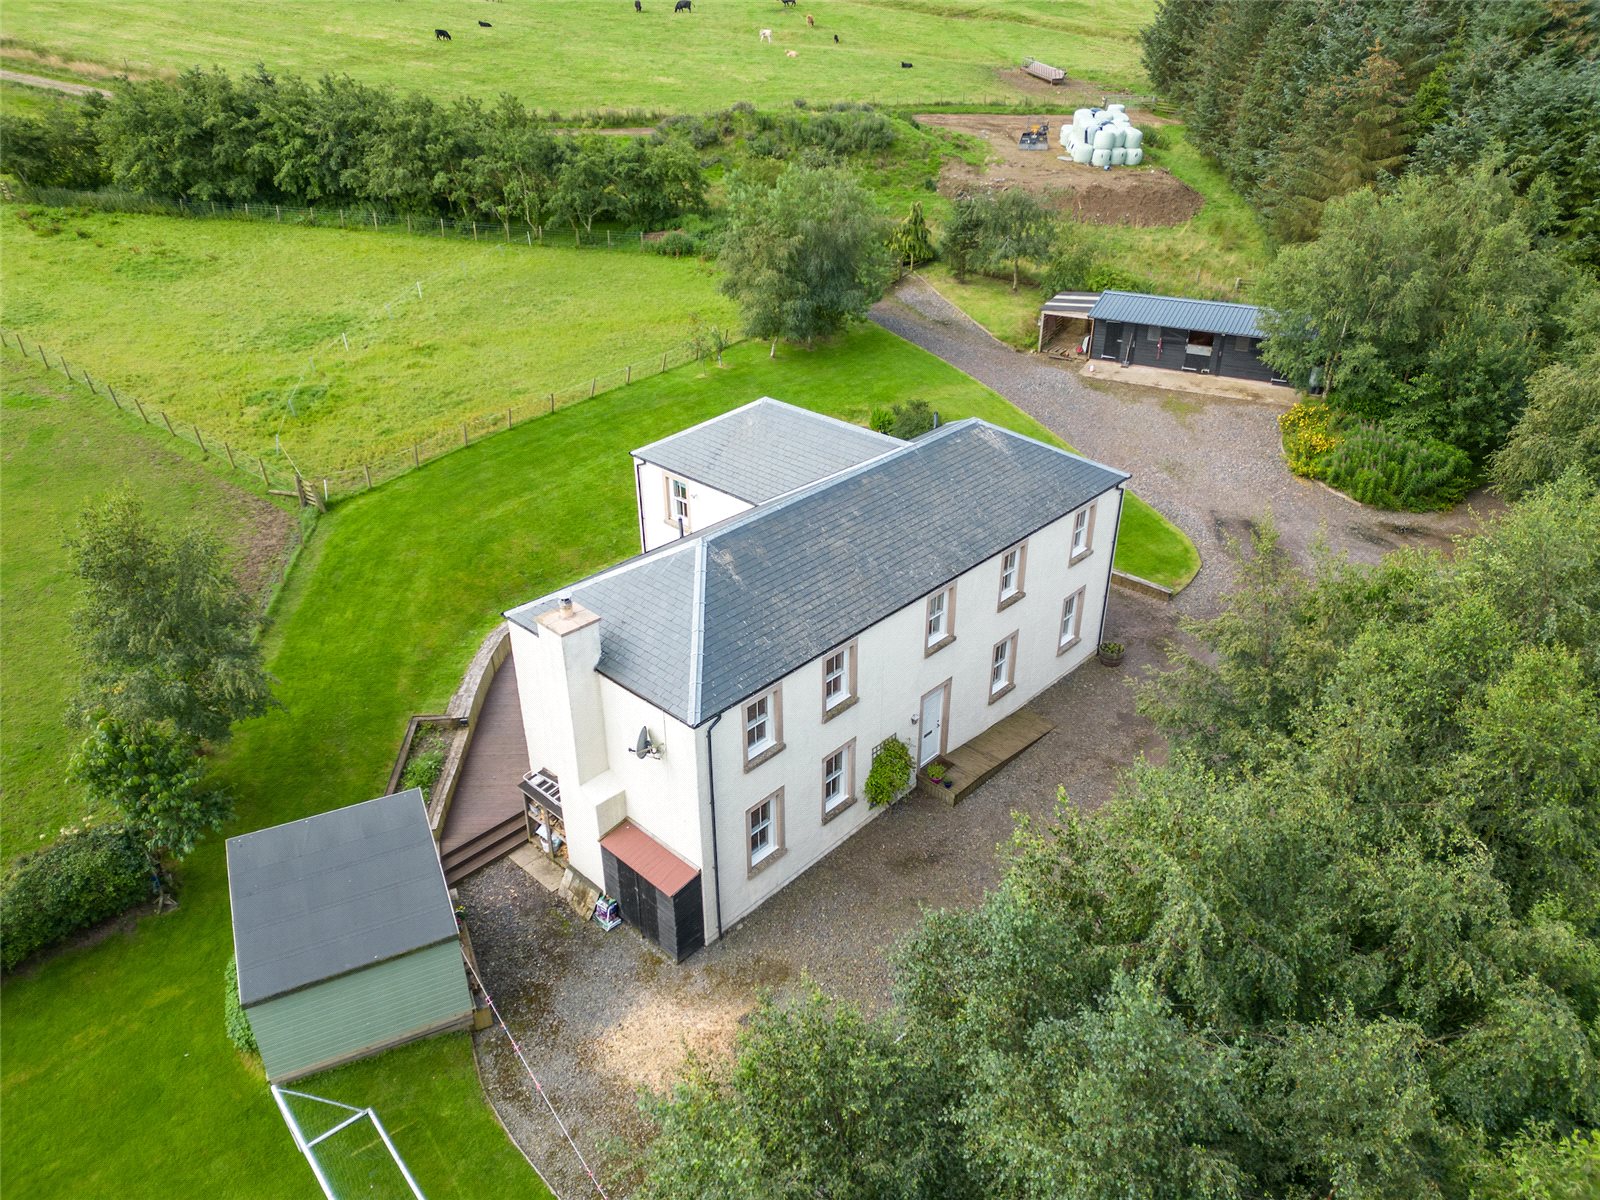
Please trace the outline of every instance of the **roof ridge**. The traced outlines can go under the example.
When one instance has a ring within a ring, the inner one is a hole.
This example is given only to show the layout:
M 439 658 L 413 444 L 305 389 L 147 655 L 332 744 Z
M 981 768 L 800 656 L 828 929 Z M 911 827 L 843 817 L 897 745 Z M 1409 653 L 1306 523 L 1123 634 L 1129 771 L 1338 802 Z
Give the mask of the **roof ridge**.
M 1261 306 L 1241 301 L 1230 301 L 1178 296 L 1156 293 L 1143 293 L 1114 289 L 1105 289 L 1100 296 L 1121 296 L 1199 304 L 1225 306 L 1251 309 L 1259 312 L 1263 310 Z
M 513 620 L 513 615 L 545 603 L 558 600 L 565 594 L 578 587 L 598 582 L 620 574 L 668 559 L 673 555 L 692 549 L 693 542 L 700 537 L 700 532 L 694 532 L 682 537 L 674 539 L 652 550 L 633 555 L 619 562 L 503 611 L 501 616 Z

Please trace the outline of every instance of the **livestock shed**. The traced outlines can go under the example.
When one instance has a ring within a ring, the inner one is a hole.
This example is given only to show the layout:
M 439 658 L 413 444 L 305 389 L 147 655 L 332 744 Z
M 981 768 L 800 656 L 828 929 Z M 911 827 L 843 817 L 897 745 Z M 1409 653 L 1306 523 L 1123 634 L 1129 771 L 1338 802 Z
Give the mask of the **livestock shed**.
M 419 789 L 413 789 L 228 839 L 227 860 L 240 1002 L 254 1032 L 269 1081 L 289 1081 L 436 1032 L 471 1026 L 473 1003 L 464 968 L 457 923 Z
M 1091 308 L 1092 332 L 1091 356 L 1119 363 L 1284 384 L 1288 382 L 1259 356 L 1265 334 L 1260 326 L 1260 311 L 1252 305 L 1106 290 Z
M 1055 294 L 1041 308 L 1038 323 L 1038 349 L 1041 353 L 1059 336 L 1066 334 L 1076 343 L 1091 330 L 1090 314 L 1101 293 L 1085 292 L 1064 292 Z

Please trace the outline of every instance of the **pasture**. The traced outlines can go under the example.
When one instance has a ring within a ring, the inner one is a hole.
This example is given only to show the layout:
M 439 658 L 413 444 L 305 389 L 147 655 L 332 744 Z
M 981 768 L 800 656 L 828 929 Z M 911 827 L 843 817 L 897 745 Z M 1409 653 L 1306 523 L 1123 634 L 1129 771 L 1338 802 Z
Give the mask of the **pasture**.
M 270 224 L 4 206 L 0 220 L 7 253 L 5 325 L 89 370 L 92 375 L 236 447 L 270 455 L 279 443 L 308 476 L 408 453 L 412 443 L 478 414 L 528 406 L 594 375 L 643 362 L 688 339 L 693 314 L 731 326 L 736 310 L 717 290 L 710 265 L 633 251 L 580 251 Z
M 0 358 L 0 528 L 5 536 L 0 561 L 0 591 L 4 597 L 4 620 L 0 624 L 0 694 L 6 698 L 4 722 L 0 722 L 0 757 L 5 764 L 0 786 L 0 862 L 54 837 L 62 826 L 78 821 L 90 811 L 78 788 L 63 783 L 65 765 L 79 736 L 64 725 L 63 712 L 76 681 L 70 659 L 70 614 L 77 597 L 65 543 L 81 509 L 120 485 L 131 487 L 158 521 L 192 522 L 214 533 L 228 549 L 237 572 L 250 590 L 263 595 L 274 586 L 297 539 L 295 515 L 238 486 L 242 476 L 223 477 L 201 465 L 198 450 L 164 435 L 147 434 L 137 422 L 106 420 L 107 401 L 10 351 Z
M 607 108 L 692 113 L 748 100 L 760 107 L 788 106 L 797 96 L 823 102 L 851 99 L 902 105 L 1003 100 L 1033 95 L 1036 88 L 1013 79 L 1024 55 L 1042 59 L 1108 91 L 1147 91 L 1135 36 L 1154 11 L 1154 0 L 808 0 L 786 9 L 776 0 L 695 0 L 693 13 L 674 14 L 672 0 L 644 0 L 641 14 L 626 0 L 570 0 L 555 5 L 534 0 L 437 0 L 424 7 L 374 0 L 346 0 L 336 6 L 299 0 L 250 7 L 247 20 L 234 5 L 193 6 L 162 0 L 9 0 L 4 17 L 4 46 L 19 69 L 42 57 L 140 74 L 159 74 L 195 66 L 241 72 L 256 67 L 311 76 L 334 73 L 445 97 L 466 94 L 488 98 L 508 90 L 533 107 L 569 113 Z M 771 45 L 758 42 L 761 27 L 774 30 Z M 434 39 L 435 27 L 452 32 L 449 42 Z

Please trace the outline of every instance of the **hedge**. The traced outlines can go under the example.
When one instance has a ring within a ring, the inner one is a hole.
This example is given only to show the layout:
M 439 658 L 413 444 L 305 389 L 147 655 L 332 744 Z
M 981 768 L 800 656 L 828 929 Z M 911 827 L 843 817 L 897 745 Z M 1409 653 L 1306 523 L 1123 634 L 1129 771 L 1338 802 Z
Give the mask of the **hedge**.
M 259 1050 L 252 1028 L 239 1000 L 237 965 L 236 957 L 230 956 L 224 971 L 225 984 L 224 1007 L 224 1022 L 227 1035 L 236 1048 L 243 1052 L 257 1054 Z
M 56 843 L 17 860 L 0 885 L 0 964 L 7 972 L 37 952 L 58 943 L 74 933 L 119 914 L 156 893 L 155 873 L 138 839 L 122 824 L 111 824 L 70 832 Z

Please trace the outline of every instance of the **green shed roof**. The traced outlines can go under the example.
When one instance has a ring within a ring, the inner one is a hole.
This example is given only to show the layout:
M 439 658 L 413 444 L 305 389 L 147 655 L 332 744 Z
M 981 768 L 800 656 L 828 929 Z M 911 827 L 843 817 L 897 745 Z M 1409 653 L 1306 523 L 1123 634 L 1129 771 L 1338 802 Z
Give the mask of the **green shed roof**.
M 398 793 L 229 839 L 226 846 L 241 1005 L 247 1006 L 458 937 L 456 921 L 419 789 Z

